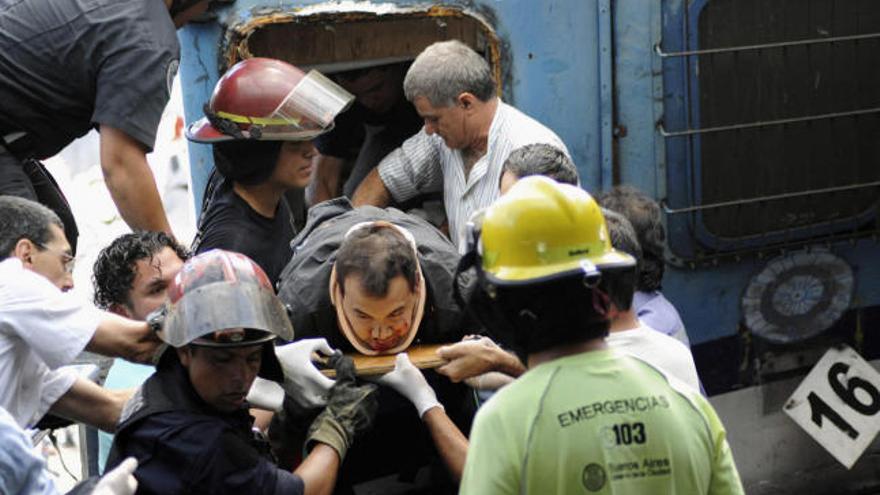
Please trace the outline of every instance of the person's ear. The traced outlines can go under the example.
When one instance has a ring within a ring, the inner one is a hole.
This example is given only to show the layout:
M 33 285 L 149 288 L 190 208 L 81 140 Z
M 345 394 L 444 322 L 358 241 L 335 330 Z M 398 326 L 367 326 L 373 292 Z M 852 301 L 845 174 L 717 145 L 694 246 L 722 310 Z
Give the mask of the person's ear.
M 472 94 L 468 92 L 464 92 L 459 95 L 457 99 L 460 106 L 465 110 L 472 110 L 476 101 L 476 97 Z
M 613 302 L 608 304 L 608 306 L 607 317 L 611 320 L 613 320 L 619 317 L 622 313 L 616 305 Z
M 12 251 L 11 255 L 18 258 L 26 265 L 30 265 L 33 263 L 32 259 L 36 246 L 29 239 L 22 238 L 17 241 Z
M 179 360 L 184 367 L 187 368 L 190 366 L 192 359 L 192 352 L 189 346 L 185 346 L 177 349 L 176 350 Z
M 130 319 L 134 319 L 132 313 L 127 306 L 123 305 L 124 304 L 112 303 L 108 309 L 109 311 L 113 313 Z

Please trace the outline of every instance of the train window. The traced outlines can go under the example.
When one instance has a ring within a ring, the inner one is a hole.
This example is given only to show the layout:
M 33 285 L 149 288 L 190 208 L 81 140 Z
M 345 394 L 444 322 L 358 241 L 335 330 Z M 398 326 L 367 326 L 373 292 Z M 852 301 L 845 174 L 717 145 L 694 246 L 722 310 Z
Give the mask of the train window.
M 453 8 L 432 7 L 426 10 L 412 10 L 389 13 L 342 11 L 324 11 L 312 14 L 305 12 L 280 13 L 276 12 L 254 17 L 242 25 L 233 26 L 226 52 L 226 63 L 229 67 L 240 59 L 259 56 L 281 59 L 305 68 L 314 68 L 326 73 L 356 69 L 362 67 L 397 63 L 413 59 L 426 47 L 434 42 L 449 39 L 459 39 L 486 57 L 496 72 L 496 80 L 500 81 L 499 46 L 498 39 L 488 25 L 480 19 Z
M 745 239 L 774 239 L 786 241 L 820 237 L 875 228 L 880 204 L 880 75 L 880 66 L 875 61 L 880 45 L 880 9 L 875 2 L 855 0 L 813 0 L 806 2 L 775 0 L 710 0 L 693 2 L 694 27 L 687 36 L 689 53 L 673 54 L 687 59 L 689 86 L 688 102 L 689 128 L 673 137 L 690 140 L 691 177 L 696 216 L 706 249 L 742 248 Z

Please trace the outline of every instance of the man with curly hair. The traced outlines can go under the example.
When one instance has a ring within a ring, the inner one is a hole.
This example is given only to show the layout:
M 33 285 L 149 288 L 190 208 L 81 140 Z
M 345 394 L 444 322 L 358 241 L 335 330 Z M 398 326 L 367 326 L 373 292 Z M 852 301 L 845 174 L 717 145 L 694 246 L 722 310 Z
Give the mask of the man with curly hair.
M 137 320 L 144 320 L 148 314 L 164 301 L 165 289 L 189 256 L 188 251 L 171 237 L 163 232 L 136 232 L 120 236 L 100 252 L 93 268 L 94 302 L 100 308 Z
M 100 252 L 93 268 L 94 302 L 98 307 L 135 320 L 146 320 L 148 314 L 163 304 L 168 286 L 189 257 L 189 252 L 165 232 L 137 232 L 123 235 L 117 238 Z M 156 370 L 151 366 L 130 363 L 124 360 L 116 360 L 108 375 L 105 386 L 111 389 L 133 388 L 140 385 Z M 99 466 L 103 469 L 114 436 L 99 431 Z

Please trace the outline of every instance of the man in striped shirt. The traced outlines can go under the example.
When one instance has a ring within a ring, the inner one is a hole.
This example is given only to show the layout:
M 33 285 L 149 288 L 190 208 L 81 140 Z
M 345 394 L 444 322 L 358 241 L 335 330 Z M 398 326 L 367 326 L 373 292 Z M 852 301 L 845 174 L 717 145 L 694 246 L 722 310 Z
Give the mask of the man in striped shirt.
M 433 43 L 418 56 L 406 74 L 404 88 L 406 98 L 412 102 L 424 122 L 423 129 L 385 157 L 355 191 L 353 201 L 356 206 L 367 204 L 385 206 L 393 200 L 399 203 L 423 193 L 443 191 L 450 238 L 460 251 L 464 248 L 463 231 L 469 216 L 476 211 L 489 205 L 498 197 L 502 166 L 511 151 L 531 143 L 547 143 L 569 153 L 560 138 L 547 127 L 500 100 L 492 72 L 485 59 L 459 40 Z

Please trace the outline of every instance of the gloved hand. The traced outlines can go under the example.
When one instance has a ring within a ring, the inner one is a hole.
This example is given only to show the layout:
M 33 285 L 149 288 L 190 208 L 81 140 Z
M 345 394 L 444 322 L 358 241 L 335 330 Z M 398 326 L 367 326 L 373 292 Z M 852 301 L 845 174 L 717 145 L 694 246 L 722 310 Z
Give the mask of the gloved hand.
M 353 360 L 337 351 L 330 359 L 330 364 L 335 368 L 337 375 L 336 381 L 330 391 L 326 407 L 315 420 L 309 428 L 306 445 L 310 449 L 315 442 L 327 444 L 336 450 L 342 462 L 355 436 L 368 428 L 372 424 L 378 405 L 376 397 L 377 388 L 374 384 L 356 385 Z
M 406 353 L 400 353 L 396 355 L 395 369 L 375 380 L 379 383 L 390 387 L 408 399 L 416 408 L 420 418 L 429 410 L 435 407 L 443 407 L 437 399 L 435 391 L 430 387 L 421 371 L 412 364 Z
M 133 474 L 138 465 L 138 461 L 132 457 L 128 457 L 115 468 L 104 475 L 97 484 L 92 492 L 92 495 L 133 495 L 137 489 L 138 483 Z
M 269 411 L 280 412 L 283 408 L 285 393 L 284 389 L 276 382 L 258 377 L 254 380 L 246 398 L 247 402 L 253 407 Z
M 312 353 L 318 351 L 331 356 L 334 352 L 325 339 L 306 339 L 275 347 L 275 352 L 285 375 L 284 390 L 295 403 L 305 409 L 313 409 L 325 405 L 327 401 L 327 395 L 334 384 L 333 380 L 323 375 L 313 364 L 311 360 Z

